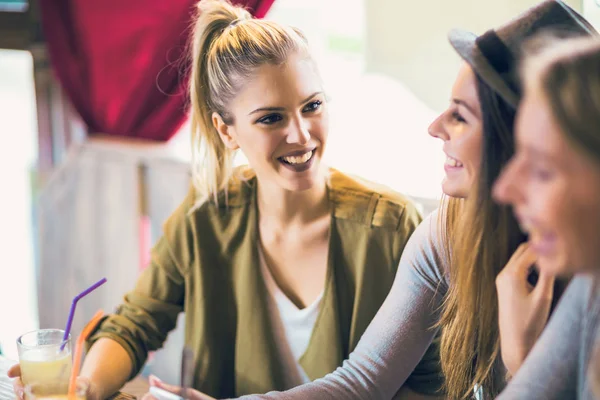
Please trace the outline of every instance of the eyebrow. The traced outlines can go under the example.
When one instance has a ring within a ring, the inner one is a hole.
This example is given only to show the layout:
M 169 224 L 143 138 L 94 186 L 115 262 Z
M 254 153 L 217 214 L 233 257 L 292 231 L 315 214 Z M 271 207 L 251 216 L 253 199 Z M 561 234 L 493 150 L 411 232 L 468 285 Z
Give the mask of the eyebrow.
M 453 98 L 452 101 L 454 104 L 463 106 L 470 112 L 474 115 L 478 117 L 480 117 L 480 113 L 475 111 L 472 107 L 463 100 L 457 98 Z
M 251 115 L 259 112 L 268 111 L 284 111 L 286 110 L 282 107 L 261 107 L 250 112 L 248 115 Z M 307 102 L 314 97 L 323 92 L 319 91 L 318 91 L 313 93 L 300 102 L 299 105 L 301 105 Z
M 564 165 L 563 160 L 558 159 L 551 153 L 547 151 L 536 148 L 530 144 L 520 143 L 517 142 L 517 146 L 521 148 L 523 152 L 537 162 L 550 163 L 554 165 Z

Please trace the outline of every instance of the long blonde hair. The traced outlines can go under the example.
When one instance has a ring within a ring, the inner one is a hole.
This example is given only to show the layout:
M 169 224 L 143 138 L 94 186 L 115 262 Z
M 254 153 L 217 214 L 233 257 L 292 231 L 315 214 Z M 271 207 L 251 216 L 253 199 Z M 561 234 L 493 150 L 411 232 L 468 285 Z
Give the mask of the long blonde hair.
M 233 167 L 235 152 L 225 146 L 212 122 L 212 112 L 218 113 L 226 124 L 230 125 L 234 123 L 233 117 L 228 111 L 228 105 L 240 90 L 243 84 L 262 64 L 282 64 L 288 59 L 289 55 L 299 51 L 308 51 L 305 37 L 299 30 L 270 21 L 254 19 L 247 10 L 233 5 L 225 0 L 201 0 L 198 4 L 192 42 L 190 92 L 192 143 L 192 179 L 197 195 L 197 205 L 211 199 L 218 204 L 220 193 L 225 193 L 225 200 L 229 183 L 236 179 Z

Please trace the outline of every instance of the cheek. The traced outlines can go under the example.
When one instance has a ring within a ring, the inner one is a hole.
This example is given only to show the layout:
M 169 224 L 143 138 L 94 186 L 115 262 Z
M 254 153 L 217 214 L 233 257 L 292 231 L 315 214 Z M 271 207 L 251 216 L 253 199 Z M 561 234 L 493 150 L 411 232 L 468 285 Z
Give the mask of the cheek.
M 481 131 L 478 127 L 469 127 L 458 139 L 456 142 L 456 150 L 458 158 L 461 160 L 466 167 L 466 169 L 469 174 L 471 179 L 475 178 L 479 171 L 481 163 L 483 139 Z
M 249 162 L 255 168 L 262 163 L 268 162 L 275 156 L 279 141 L 279 137 L 276 132 L 268 132 L 261 129 L 255 129 L 251 131 L 246 131 L 242 134 L 238 135 L 238 143 L 242 152 Z
M 323 144 L 327 140 L 329 128 L 329 117 L 327 113 L 324 113 L 321 117 L 314 120 L 309 130 L 312 137 L 318 140 Z
M 600 268 L 600 240 L 599 242 L 600 231 L 600 189 L 592 187 L 597 185 L 590 185 L 588 181 L 586 186 L 581 186 L 581 190 L 572 190 L 572 198 L 569 204 L 564 205 L 569 211 L 565 219 L 568 219 L 568 225 L 565 221 L 565 226 L 569 234 L 569 243 L 570 248 L 574 249 L 572 257 L 574 266 L 580 268 Z
M 524 182 L 524 188 L 526 191 L 526 196 L 530 201 L 529 207 L 543 224 L 546 227 L 553 230 L 557 234 L 563 231 L 568 230 L 570 225 L 568 207 L 569 202 L 564 181 L 551 184 L 538 184 L 534 181 Z
M 536 214 L 543 227 L 557 236 L 557 250 L 556 259 L 562 264 L 566 264 L 562 267 L 569 269 L 581 264 L 581 256 L 585 246 L 580 238 L 585 237 L 584 232 L 588 230 L 589 220 L 584 214 L 581 207 L 576 206 L 574 194 L 566 181 L 562 180 L 554 185 L 543 186 L 537 185 L 530 185 L 530 197 L 538 200 L 531 202 L 530 207 Z

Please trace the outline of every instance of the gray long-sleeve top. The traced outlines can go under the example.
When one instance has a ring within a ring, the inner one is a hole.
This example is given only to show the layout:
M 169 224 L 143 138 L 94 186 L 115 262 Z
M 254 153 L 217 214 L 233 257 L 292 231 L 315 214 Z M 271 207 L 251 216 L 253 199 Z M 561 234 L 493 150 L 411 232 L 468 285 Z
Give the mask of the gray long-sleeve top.
M 594 361 L 594 348 L 598 341 L 600 320 L 600 299 L 596 277 L 581 275 L 574 278 L 560 301 L 559 305 L 541 336 L 515 376 L 498 398 L 502 400 L 515 399 L 563 400 L 570 399 L 593 399 L 600 398 L 600 393 L 592 394 L 593 385 L 599 385 L 600 360 L 597 353 Z

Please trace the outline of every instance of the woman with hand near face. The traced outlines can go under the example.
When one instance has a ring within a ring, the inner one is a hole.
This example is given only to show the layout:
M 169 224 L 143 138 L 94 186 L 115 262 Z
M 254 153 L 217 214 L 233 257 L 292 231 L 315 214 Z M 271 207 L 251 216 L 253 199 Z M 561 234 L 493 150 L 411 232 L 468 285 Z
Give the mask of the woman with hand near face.
M 548 47 L 526 61 L 524 72 L 525 92 L 516 123 L 517 152 L 503 173 L 495 188 L 495 197 L 500 201 L 512 205 L 519 222 L 530 234 L 530 247 L 537 257 L 537 265 L 542 273 L 557 275 L 575 274 L 554 315 L 520 370 L 500 398 L 505 399 L 595 399 L 593 388 L 598 386 L 598 360 L 593 359 L 600 337 L 600 293 L 598 289 L 600 271 L 600 40 L 596 39 L 574 40 Z M 512 309 L 507 304 L 507 310 L 517 316 L 522 315 L 522 310 Z

